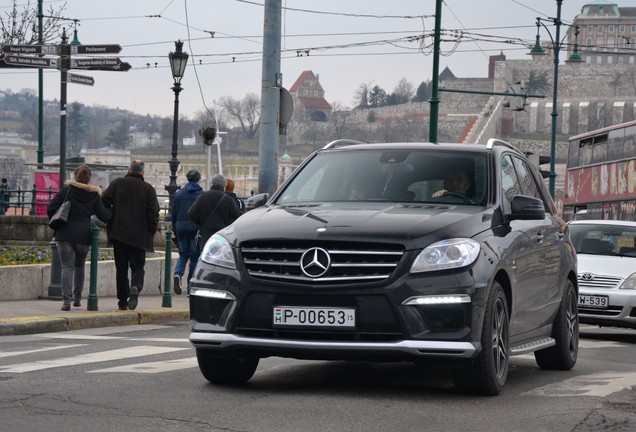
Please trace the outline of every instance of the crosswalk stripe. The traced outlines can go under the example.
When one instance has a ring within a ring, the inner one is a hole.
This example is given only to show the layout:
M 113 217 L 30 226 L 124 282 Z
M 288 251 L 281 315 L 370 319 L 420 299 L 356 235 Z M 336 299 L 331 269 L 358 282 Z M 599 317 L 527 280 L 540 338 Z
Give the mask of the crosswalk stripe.
M 114 367 L 91 371 L 87 373 L 119 372 L 142 373 L 150 374 L 173 371 L 183 369 L 198 367 L 197 361 L 195 357 L 191 357 L 189 358 L 156 362 L 143 363 L 128 365 Z
M 612 393 L 631 388 L 632 386 L 636 385 L 636 373 L 617 372 L 613 371 L 579 376 L 537 388 L 522 394 L 532 396 L 549 396 L 553 397 L 590 396 L 605 397 Z
M 190 344 L 189 338 L 163 338 L 141 337 L 113 336 L 82 334 L 65 334 L 61 335 L 57 334 L 55 336 L 49 335 L 43 335 L 39 337 L 55 339 L 82 340 L 116 340 L 156 342 L 179 343 L 186 343 Z
M 0 358 L 4 358 L 9 357 L 21 355 L 49 351 L 77 347 L 87 346 L 87 344 L 77 344 L 73 345 L 59 345 L 50 347 L 35 349 L 20 351 L 10 351 L 4 352 L 0 351 Z
M 16 364 L 4 366 L 0 366 L 0 372 L 17 373 L 21 373 L 47 369 L 61 367 L 86 364 L 109 361 L 126 359 L 185 350 L 186 348 L 160 347 L 156 346 L 139 346 L 99 352 L 51 360 L 43 360 L 30 363 Z

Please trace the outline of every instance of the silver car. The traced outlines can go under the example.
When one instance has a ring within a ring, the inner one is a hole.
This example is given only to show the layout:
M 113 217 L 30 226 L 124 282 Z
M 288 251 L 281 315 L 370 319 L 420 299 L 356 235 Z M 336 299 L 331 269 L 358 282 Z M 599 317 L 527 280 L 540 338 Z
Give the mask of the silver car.
M 636 328 L 636 222 L 626 221 L 594 220 L 569 221 L 571 238 L 578 255 L 578 277 L 579 291 L 578 308 L 580 322 L 594 325 Z

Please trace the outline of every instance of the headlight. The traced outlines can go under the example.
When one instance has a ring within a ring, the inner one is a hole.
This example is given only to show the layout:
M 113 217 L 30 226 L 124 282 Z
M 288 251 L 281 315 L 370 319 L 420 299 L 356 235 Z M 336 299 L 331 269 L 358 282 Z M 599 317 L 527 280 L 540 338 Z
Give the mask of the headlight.
M 636 273 L 632 273 L 619 287 L 619 289 L 636 289 Z
M 411 268 L 411 273 L 415 273 L 464 267 L 473 263 L 478 257 L 480 250 L 480 244 L 472 239 L 449 239 L 434 243 L 425 248 L 416 258 Z
M 234 257 L 231 246 L 225 238 L 215 233 L 206 243 L 201 254 L 201 260 L 207 263 L 233 269 L 236 268 Z

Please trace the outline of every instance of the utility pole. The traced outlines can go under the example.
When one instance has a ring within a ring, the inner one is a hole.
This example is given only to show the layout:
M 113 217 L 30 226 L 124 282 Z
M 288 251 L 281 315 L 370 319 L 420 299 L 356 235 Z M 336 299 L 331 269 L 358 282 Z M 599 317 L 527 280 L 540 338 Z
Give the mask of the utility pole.
M 278 151 L 280 138 L 279 125 L 280 98 L 282 83 L 282 77 L 280 73 L 281 20 L 282 0 L 265 0 L 264 9 L 264 20 L 262 66 L 261 112 L 260 117 L 259 150 L 259 180 L 258 189 L 259 193 L 267 193 L 272 194 L 277 188 Z
M 429 101 L 430 105 L 429 141 L 433 143 L 438 143 L 438 125 L 439 105 L 440 101 L 438 96 L 439 74 L 440 41 L 441 37 L 441 20 L 442 0 L 436 0 L 435 24 L 434 35 L 433 65 L 432 78 L 432 88 L 431 97 Z
M 43 147 L 43 124 L 44 120 L 43 109 L 43 86 L 43 69 L 39 67 L 38 72 L 38 131 L 37 168 L 42 170 L 44 161 L 43 156 L 44 152 Z M 44 43 L 43 36 L 43 0 L 38 0 L 38 42 L 41 47 Z

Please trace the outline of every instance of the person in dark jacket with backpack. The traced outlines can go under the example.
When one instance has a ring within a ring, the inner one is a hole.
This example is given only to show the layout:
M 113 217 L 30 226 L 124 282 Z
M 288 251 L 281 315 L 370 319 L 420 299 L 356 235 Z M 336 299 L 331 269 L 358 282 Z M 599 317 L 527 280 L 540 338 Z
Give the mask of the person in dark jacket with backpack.
M 182 276 L 184 275 L 186 266 L 189 260 L 189 268 L 187 281 L 188 295 L 189 293 L 189 282 L 193 275 L 200 253 L 199 249 L 196 243 L 195 238 L 199 226 L 189 219 L 188 214 L 189 209 L 203 192 L 203 190 L 198 183 L 202 177 L 198 170 L 194 169 L 187 172 L 186 177 L 189 182 L 174 195 L 173 206 L 171 214 L 172 220 L 172 228 L 177 239 L 179 257 L 175 267 L 173 285 L 174 292 L 179 296 L 182 292 Z
M 94 213 L 103 222 L 107 222 L 112 218 L 112 213 L 104 207 L 100 197 L 101 188 L 89 184 L 91 176 L 90 167 L 81 164 L 75 171 L 73 179 L 68 181 L 47 205 L 47 212 L 49 220 L 66 200 L 70 200 L 71 204 L 67 221 L 65 225 L 55 231 L 54 238 L 61 264 L 61 281 L 63 305 L 61 309 L 69 312 L 72 303 L 74 307 L 81 307 L 81 297 L 84 283 L 86 258 L 91 244 L 91 217 Z
M 211 180 L 211 189 L 199 196 L 188 212 L 189 218 L 195 223 L 200 226 L 200 233 L 201 237 L 198 244 L 199 250 L 202 250 L 208 239 L 215 233 L 221 229 L 233 223 L 240 215 L 239 211 L 233 199 L 224 192 L 227 185 L 225 177 L 220 174 L 215 174 Z

